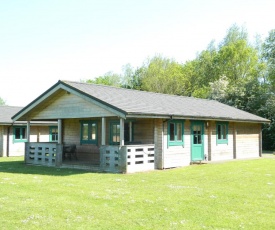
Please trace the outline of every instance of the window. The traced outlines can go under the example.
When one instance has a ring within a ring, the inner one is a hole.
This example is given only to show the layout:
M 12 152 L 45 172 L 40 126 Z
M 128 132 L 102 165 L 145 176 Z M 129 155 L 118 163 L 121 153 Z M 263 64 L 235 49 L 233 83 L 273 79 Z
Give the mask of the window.
M 168 146 L 174 146 L 183 145 L 184 143 L 184 135 L 183 137 L 184 131 L 184 121 L 180 120 L 170 120 L 172 121 L 168 121 Z
M 57 142 L 58 140 L 58 127 L 54 126 L 50 126 L 52 127 L 49 127 L 49 141 L 52 142 Z
M 114 121 L 110 122 L 110 144 L 113 144 L 118 145 L 120 142 L 120 122 L 118 121 Z M 124 123 L 124 139 L 125 143 L 133 141 L 133 123 L 131 122 L 126 122 L 128 123 Z
M 217 123 L 216 129 L 217 143 L 218 144 L 227 144 L 228 142 L 228 123 Z
M 119 144 L 120 140 L 120 126 L 119 122 L 111 122 L 110 125 L 110 144 Z
M 95 121 L 81 121 L 81 136 L 80 143 L 83 144 L 97 144 L 97 122 Z
M 13 128 L 14 143 L 15 142 L 26 142 L 27 140 L 27 130 L 26 126 L 18 127 L 19 126 Z

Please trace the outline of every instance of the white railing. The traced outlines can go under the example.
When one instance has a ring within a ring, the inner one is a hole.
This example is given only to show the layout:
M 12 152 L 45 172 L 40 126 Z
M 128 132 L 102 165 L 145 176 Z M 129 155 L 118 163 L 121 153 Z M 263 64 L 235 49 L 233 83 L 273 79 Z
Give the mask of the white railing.
M 129 173 L 147 171 L 155 169 L 155 157 L 154 144 L 149 144 L 145 145 L 137 145 L 115 146 L 100 146 L 100 167 L 102 171 L 113 172 L 118 172 Z
M 155 157 L 154 144 L 148 145 L 150 144 L 146 145 L 140 145 L 126 146 L 127 160 L 127 172 L 131 173 L 135 172 L 139 172 L 153 170 L 155 169 Z

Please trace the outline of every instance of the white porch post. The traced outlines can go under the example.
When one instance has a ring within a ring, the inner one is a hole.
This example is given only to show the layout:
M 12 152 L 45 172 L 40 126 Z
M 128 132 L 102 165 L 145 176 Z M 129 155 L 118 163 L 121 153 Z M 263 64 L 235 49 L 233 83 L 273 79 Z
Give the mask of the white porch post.
M 102 123 L 101 138 L 101 144 L 102 146 L 106 145 L 106 118 L 104 117 L 102 117 Z
M 27 142 L 30 142 L 30 121 L 27 121 Z
M 62 144 L 62 119 L 58 119 L 58 144 Z
M 120 146 L 124 146 L 124 119 L 122 118 L 120 118 Z

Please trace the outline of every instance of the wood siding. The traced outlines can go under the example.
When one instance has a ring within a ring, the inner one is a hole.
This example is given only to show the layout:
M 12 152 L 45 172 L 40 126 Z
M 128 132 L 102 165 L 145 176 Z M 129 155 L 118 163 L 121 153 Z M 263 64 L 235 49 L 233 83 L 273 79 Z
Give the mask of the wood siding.
M 92 119 L 84 119 L 87 120 L 95 120 L 99 123 L 97 123 L 98 127 L 98 137 L 97 144 L 80 144 L 81 127 L 80 120 L 81 119 L 67 119 L 63 120 L 63 143 L 66 144 L 75 144 L 77 149 L 78 150 L 76 150 L 79 161 L 84 161 L 89 160 L 93 162 L 94 163 L 99 163 L 100 158 L 99 153 L 99 146 L 101 142 L 101 119 L 96 118 L 98 119 L 90 118 Z
M 5 126 L 1 126 L 0 124 L 0 157 L 5 156 L 6 156 L 6 153 L 5 142 L 6 144 L 5 139 Z
M 25 147 L 25 142 L 15 142 L 13 138 L 13 128 L 11 125 L 10 128 L 7 126 L 0 126 L 0 156 L 6 157 L 7 156 L 22 156 L 24 155 Z M 33 142 L 49 142 L 49 127 L 45 126 L 31 126 L 30 132 L 30 141 Z M 9 151 L 9 153 L 7 153 L 7 148 Z M 7 144 L 8 142 L 9 146 L 8 148 Z M 8 127 L 9 129 L 9 135 L 8 132 Z
M 209 123 L 209 129 L 211 129 L 211 161 L 228 160 L 233 159 L 233 137 L 234 125 L 233 123 L 229 123 L 228 128 L 228 143 L 224 144 L 218 144 L 217 142 L 216 123 L 217 122 L 212 121 L 210 122 Z
M 65 92 L 67 91 L 62 91 L 55 97 L 53 97 L 46 102 L 44 108 L 36 110 L 32 115 L 32 119 L 49 119 L 80 118 L 103 117 L 101 116 L 107 117 L 114 116 L 114 114 L 101 107 L 91 103 L 75 95 Z
M 158 169 L 162 169 L 164 168 L 163 161 L 163 125 L 163 120 L 161 119 L 154 119 L 154 134 L 155 152 L 155 168 Z
M 259 146 L 260 130 L 259 128 L 260 124 L 254 124 L 238 123 L 236 127 L 236 133 L 237 131 L 236 140 L 236 158 L 238 159 L 259 157 L 260 153 L 259 152 Z
M 164 143 L 163 149 L 164 147 L 164 157 L 163 161 L 164 163 L 163 167 L 166 168 L 170 168 L 184 166 L 189 165 L 191 160 L 191 146 L 190 131 L 190 127 L 191 125 L 189 121 L 185 121 L 184 124 L 184 146 L 169 146 L 168 148 L 167 126 L 167 122 L 164 123 L 164 133 L 163 137 Z

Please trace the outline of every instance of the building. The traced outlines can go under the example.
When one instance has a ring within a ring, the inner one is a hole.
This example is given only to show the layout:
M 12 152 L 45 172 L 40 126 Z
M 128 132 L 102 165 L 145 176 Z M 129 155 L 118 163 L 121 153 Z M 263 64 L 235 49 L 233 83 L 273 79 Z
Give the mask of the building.
M 56 121 L 58 124 L 58 143 L 48 143 L 41 145 L 27 136 L 25 159 L 26 163 L 62 167 L 71 167 L 113 172 L 120 172 L 124 173 L 185 166 L 198 161 L 213 161 L 260 157 L 262 152 L 262 143 L 261 128 L 263 123 L 267 123 L 270 121 L 260 117 L 212 100 L 201 99 L 148 92 L 68 81 L 59 81 L 28 105 L 22 109 L 12 117 L 14 122 L 27 121 L 27 129 L 32 133 L 31 122 Z

